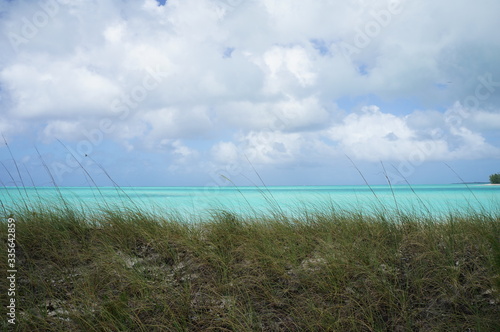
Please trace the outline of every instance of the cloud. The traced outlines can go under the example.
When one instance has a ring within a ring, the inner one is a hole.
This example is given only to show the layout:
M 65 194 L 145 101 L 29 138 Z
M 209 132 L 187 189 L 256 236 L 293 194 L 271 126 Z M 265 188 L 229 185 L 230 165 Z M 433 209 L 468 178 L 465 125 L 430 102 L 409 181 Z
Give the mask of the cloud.
M 70 139 L 74 137 L 74 134 L 80 132 L 84 130 L 83 126 L 81 126 L 79 122 L 75 121 L 67 121 L 57 120 L 55 121 L 51 121 L 46 125 L 41 134 L 41 139 L 45 142 L 49 142 L 55 138 L 64 139 Z
M 341 124 L 332 127 L 329 131 L 329 137 L 339 143 L 347 154 L 359 159 L 372 161 L 383 160 L 403 160 L 408 157 L 411 152 L 424 144 L 429 143 L 429 140 L 417 140 L 415 131 L 408 126 L 404 118 L 391 114 L 381 112 L 377 106 L 371 106 L 363 107 L 359 114 L 351 114 L 345 117 Z M 439 150 L 443 150 L 443 146 L 439 146 Z
M 328 158 L 335 154 L 335 150 L 323 141 L 317 133 L 294 133 L 274 131 L 251 131 L 246 134 L 237 136 L 234 142 L 223 141 L 215 144 L 211 151 L 212 156 L 214 161 L 219 164 L 247 163 L 250 162 L 257 165 L 289 165 L 312 164 L 319 163 L 326 158 Z
M 188 171 L 193 169 L 193 162 L 196 162 L 199 155 L 198 151 L 187 146 L 183 144 L 181 140 L 172 140 L 164 139 L 160 141 L 160 143 L 162 148 L 168 150 L 173 157 L 174 161 L 170 163 L 167 169 L 170 171 Z
M 500 10 L 500 2 L 492 0 L 476 5 L 464 1 L 419 2 L 378 0 L 322 1 L 244 1 L 237 5 L 221 0 L 172 0 L 159 7 L 156 0 L 120 1 L 47 0 L 32 4 L 25 2 L 0 3 L 0 121 L 0 130 L 10 135 L 51 144 L 56 138 L 77 144 L 91 133 L 125 147 L 131 152 L 138 151 L 169 154 L 172 164 L 194 163 L 201 171 L 208 164 L 240 160 L 245 153 L 255 162 L 264 165 L 324 163 L 334 156 L 349 155 L 360 160 L 407 160 L 417 151 L 424 151 L 426 160 L 448 160 L 498 158 L 498 137 L 492 134 L 500 128 L 500 63 L 496 60 L 500 47 L 500 40 L 493 36 L 500 26 L 495 16 Z M 113 129 L 101 130 L 103 121 L 109 122 Z
M 307 87 L 313 85 L 316 79 L 316 75 L 313 70 L 313 65 L 306 50 L 300 46 L 294 46 L 293 48 L 279 47 L 273 47 L 269 50 L 265 52 L 261 58 L 257 62 L 263 69 L 266 74 L 266 79 L 264 87 L 265 93 L 274 94 L 281 92 L 286 91 L 290 84 L 300 87 Z
M 231 142 L 218 142 L 212 146 L 211 151 L 211 156 L 213 160 L 217 163 L 222 164 L 232 164 L 240 161 L 240 157 L 239 154 L 241 153 L 235 143 Z
M 109 105 L 109 100 L 120 91 L 110 79 L 89 70 L 89 68 L 79 66 L 69 62 L 50 62 L 45 59 L 32 58 L 31 64 L 16 64 L 2 71 L 0 78 L 6 83 L 5 87 L 15 105 L 10 111 L 18 117 L 24 119 L 45 118 L 63 118 L 72 117 L 76 114 L 98 114 Z
M 225 124 L 243 129 L 252 130 L 278 130 L 295 132 L 300 131 L 313 130 L 327 126 L 331 117 L 331 111 L 322 105 L 316 96 L 300 99 L 296 99 L 291 96 L 273 101 L 260 102 L 260 103 L 248 101 L 232 102 L 222 105 L 217 110 L 217 114 L 219 121 Z
M 416 111 L 406 116 L 397 116 L 393 114 L 383 112 L 375 105 L 362 108 L 361 112 L 350 114 L 344 118 L 341 124 L 334 126 L 327 131 L 329 138 L 338 142 L 342 146 L 342 150 L 356 158 L 363 160 L 375 161 L 382 160 L 397 160 L 401 161 L 411 159 L 413 155 L 420 154 L 423 160 L 445 160 L 476 159 L 500 156 L 500 150 L 487 142 L 481 133 L 475 132 L 461 124 L 451 123 L 446 124 L 448 119 L 456 112 L 457 105 L 443 114 L 435 111 Z
M 149 111 L 143 114 L 137 115 L 137 122 L 144 122 L 144 128 L 149 128 L 146 132 L 137 134 L 137 138 L 142 138 L 154 147 L 155 142 L 161 141 L 165 139 L 191 138 L 202 137 L 208 134 L 212 126 L 212 122 L 208 110 L 203 107 L 195 107 L 191 109 L 184 109 L 168 108 Z
M 484 111 L 478 111 L 471 114 L 470 123 L 471 127 L 475 129 L 480 131 L 487 130 L 493 131 L 494 130 L 500 130 L 500 112 Z

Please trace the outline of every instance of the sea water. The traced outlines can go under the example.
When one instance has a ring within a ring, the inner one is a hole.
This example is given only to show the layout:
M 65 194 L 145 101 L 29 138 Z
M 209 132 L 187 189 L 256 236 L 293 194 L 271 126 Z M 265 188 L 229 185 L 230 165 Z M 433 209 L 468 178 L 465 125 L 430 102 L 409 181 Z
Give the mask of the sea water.
M 279 213 L 291 215 L 312 211 L 330 209 L 371 213 L 390 212 L 425 213 L 435 215 L 441 215 L 453 212 L 480 212 L 500 215 L 500 186 L 494 186 L 478 184 L 449 184 L 451 185 L 341 186 L 281 186 L 259 187 L 119 187 L 37 187 L 8 187 L 0 188 L 0 202 L 6 213 L 14 207 L 33 206 L 40 204 L 68 204 L 86 209 L 126 208 L 131 209 L 138 208 L 160 213 L 175 213 L 190 216 L 202 216 L 215 210 L 228 210 L 245 215 L 257 215 Z

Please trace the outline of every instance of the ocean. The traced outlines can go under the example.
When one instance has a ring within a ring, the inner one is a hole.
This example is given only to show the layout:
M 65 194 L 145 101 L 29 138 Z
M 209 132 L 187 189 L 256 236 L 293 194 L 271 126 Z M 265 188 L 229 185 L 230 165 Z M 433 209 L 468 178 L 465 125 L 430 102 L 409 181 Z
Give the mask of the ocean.
M 168 214 L 188 216 L 204 216 L 216 210 L 229 210 L 238 214 L 254 216 L 265 214 L 284 213 L 291 216 L 313 211 L 330 209 L 371 213 L 390 212 L 424 213 L 434 215 L 443 215 L 453 212 L 482 212 L 500 215 L 500 187 L 480 184 L 451 184 L 449 185 L 397 185 L 391 187 L 387 185 L 363 186 L 281 186 L 259 187 L 127 187 L 66 187 L 56 188 L 52 187 L 24 188 L 8 187 L 0 188 L 0 202 L 4 210 L 8 212 L 15 206 L 50 204 L 61 206 L 62 201 L 84 209 L 94 210 L 110 208 L 139 208 L 161 214 Z

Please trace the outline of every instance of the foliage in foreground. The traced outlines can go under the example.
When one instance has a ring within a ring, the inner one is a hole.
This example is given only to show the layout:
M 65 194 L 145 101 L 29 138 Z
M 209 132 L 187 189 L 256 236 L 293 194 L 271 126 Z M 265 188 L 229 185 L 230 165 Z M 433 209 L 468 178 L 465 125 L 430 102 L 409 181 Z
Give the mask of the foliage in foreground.
M 448 217 L 445 221 L 415 215 L 367 216 L 361 213 L 331 212 L 304 213 L 300 218 L 272 218 L 246 219 L 224 211 L 214 212 L 210 219 L 198 224 L 188 224 L 138 211 L 105 210 L 94 214 L 67 208 L 59 209 L 20 210 L 16 213 L 18 286 L 17 330 L 22 331 L 199 331 L 208 330 L 231 331 L 310 331 L 319 330 L 358 331 L 450 331 L 454 330 L 489 331 L 500 329 L 500 226 L 498 217 L 482 214 Z M 7 226 L 1 223 L 1 241 L 6 241 Z M 4 305 L 8 301 L 6 292 L 2 291 L 0 299 Z M 7 271 L 6 259 L 1 259 L 0 270 Z M 6 278 L 2 276 L 0 286 L 6 290 Z

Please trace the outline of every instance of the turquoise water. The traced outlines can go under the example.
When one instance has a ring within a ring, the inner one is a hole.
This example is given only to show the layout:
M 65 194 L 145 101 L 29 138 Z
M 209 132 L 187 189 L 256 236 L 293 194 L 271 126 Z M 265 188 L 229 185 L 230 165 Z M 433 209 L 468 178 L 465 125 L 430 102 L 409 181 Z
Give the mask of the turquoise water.
M 112 187 L 30 188 L 21 188 L 9 187 L 0 189 L 0 200 L 5 209 L 28 202 L 32 204 L 45 203 L 61 204 L 61 196 L 68 202 L 89 209 L 94 209 L 119 206 L 129 208 L 139 207 L 164 213 L 174 211 L 187 215 L 202 215 L 214 209 L 228 209 L 241 214 L 254 214 L 274 212 L 283 212 L 289 214 L 299 213 L 305 210 L 323 209 L 332 207 L 343 210 L 384 211 L 429 212 L 435 214 L 444 214 L 450 212 L 477 210 L 498 215 L 500 208 L 500 186 L 452 184 L 453 185 L 400 185 L 391 187 L 387 186 L 307 186 L 253 187 L 132 187 L 116 188 Z

